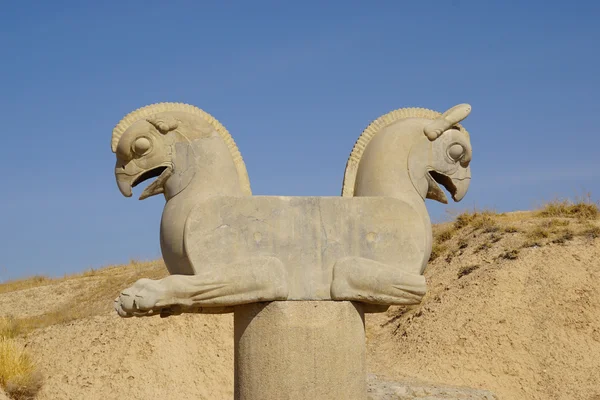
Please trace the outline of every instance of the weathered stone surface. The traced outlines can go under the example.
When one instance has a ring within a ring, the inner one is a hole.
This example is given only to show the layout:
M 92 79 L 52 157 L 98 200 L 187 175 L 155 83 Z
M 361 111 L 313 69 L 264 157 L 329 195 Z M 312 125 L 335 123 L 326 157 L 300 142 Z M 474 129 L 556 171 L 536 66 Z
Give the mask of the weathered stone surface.
M 388 285 L 402 285 L 403 281 L 415 289 L 409 293 L 398 290 L 397 299 L 386 299 L 394 303 L 404 304 L 418 302 L 425 291 L 425 281 L 421 274 L 429 256 L 426 251 L 427 231 L 410 205 L 399 200 L 390 198 L 295 197 L 253 196 L 249 198 L 241 197 L 219 197 L 208 200 L 192 210 L 187 219 L 184 237 L 186 251 L 196 275 L 210 269 L 226 270 L 227 266 L 241 260 L 250 260 L 256 257 L 273 257 L 279 259 L 285 271 L 288 292 L 287 300 L 330 300 L 332 279 L 345 279 L 344 274 L 351 272 L 345 266 L 334 272 L 336 264 L 348 264 L 347 258 L 355 260 L 356 268 L 365 270 L 363 275 L 384 275 L 372 282 L 372 302 L 378 302 L 376 297 L 393 290 Z
M 410 381 L 395 381 L 381 380 L 373 375 L 369 375 L 368 380 L 368 400 L 498 400 L 498 397 L 490 391 L 470 388 L 446 385 L 425 383 L 412 380 Z
M 347 164 L 342 197 L 298 197 L 252 196 L 245 166 L 235 143 L 224 127 L 210 115 L 195 107 L 177 103 L 160 103 L 131 112 L 114 128 L 111 147 L 117 156 L 115 171 L 118 187 L 125 196 L 131 196 L 132 187 L 152 177 L 158 178 L 144 190 L 140 199 L 163 193 L 166 201 L 161 224 L 161 250 L 171 276 L 157 281 L 142 279 L 121 293 L 114 303 L 118 313 L 123 317 L 187 312 L 230 311 L 232 306 L 263 301 L 296 300 L 350 300 L 380 306 L 418 303 L 425 292 L 424 271 L 432 246 L 431 225 L 423 199 L 430 198 L 445 202 L 446 198 L 438 183 L 447 188 L 457 202 L 463 198 L 470 180 L 469 164 L 472 152 L 467 132 L 457 124 L 470 113 L 470 105 L 459 105 L 442 114 L 425 109 L 401 109 L 385 115 L 369 125 L 357 142 Z
M 364 319 L 362 305 L 349 302 L 283 302 L 260 303 L 236 307 L 234 315 L 235 345 L 235 400 L 329 400 L 333 399 L 366 400 L 365 340 Z

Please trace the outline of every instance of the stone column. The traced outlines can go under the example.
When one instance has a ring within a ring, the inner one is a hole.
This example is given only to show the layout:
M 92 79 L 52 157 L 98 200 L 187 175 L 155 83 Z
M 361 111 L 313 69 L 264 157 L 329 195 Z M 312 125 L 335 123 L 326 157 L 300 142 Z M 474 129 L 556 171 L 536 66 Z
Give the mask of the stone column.
M 364 312 L 361 304 L 347 301 L 276 301 L 268 303 L 256 303 L 235 307 L 234 316 L 235 344 L 235 400 L 365 400 L 367 392 L 366 378 Z

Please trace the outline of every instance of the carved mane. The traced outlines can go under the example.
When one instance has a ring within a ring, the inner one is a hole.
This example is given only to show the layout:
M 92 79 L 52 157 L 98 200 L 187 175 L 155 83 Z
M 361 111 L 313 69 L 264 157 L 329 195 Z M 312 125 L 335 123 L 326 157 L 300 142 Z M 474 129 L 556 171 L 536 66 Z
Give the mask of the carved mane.
M 441 117 L 441 113 L 431 110 L 423 108 L 402 108 L 390 112 L 378 118 L 369 124 L 359 137 L 354 146 L 348 159 L 344 175 L 342 191 L 342 197 L 353 197 L 358 167 L 364 152 L 369 143 L 378 132 L 390 125 L 400 120 L 410 118 L 423 118 L 435 120 Z M 458 122 L 455 126 L 468 136 L 468 132 Z
M 249 179 L 246 167 L 240 152 L 234 140 L 225 127 L 211 115 L 197 107 L 182 103 L 164 102 L 150 105 L 140 108 L 126 115 L 115 127 L 112 133 L 111 148 L 113 153 L 115 152 L 119 141 L 124 132 L 133 124 L 141 119 L 146 118 L 158 113 L 174 111 L 177 112 L 184 112 L 199 117 L 207 122 L 217 131 L 228 147 L 239 177 L 242 190 L 245 195 L 252 195 Z

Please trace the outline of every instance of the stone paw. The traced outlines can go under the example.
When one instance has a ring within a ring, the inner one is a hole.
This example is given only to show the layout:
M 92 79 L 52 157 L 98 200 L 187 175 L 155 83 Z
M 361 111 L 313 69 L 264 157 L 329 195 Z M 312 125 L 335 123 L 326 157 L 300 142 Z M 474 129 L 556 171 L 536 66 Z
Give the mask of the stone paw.
M 139 280 L 132 286 L 124 290 L 115 300 L 114 305 L 118 315 L 125 318 L 136 316 L 146 316 L 158 314 L 164 315 L 178 313 L 169 306 L 168 301 L 171 296 L 160 280 L 153 280 L 144 278 Z

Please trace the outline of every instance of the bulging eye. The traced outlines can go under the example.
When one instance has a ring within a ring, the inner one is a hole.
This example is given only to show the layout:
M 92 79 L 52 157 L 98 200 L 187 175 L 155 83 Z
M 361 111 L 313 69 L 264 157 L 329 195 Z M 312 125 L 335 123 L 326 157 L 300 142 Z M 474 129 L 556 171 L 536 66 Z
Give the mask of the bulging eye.
M 465 152 L 465 150 L 463 146 L 459 144 L 453 144 L 448 150 L 448 154 L 450 158 L 456 161 L 460 160 L 463 156 Z
M 141 156 L 145 154 L 149 151 L 151 147 L 151 143 L 149 139 L 144 137 L 139 137 L 141 138 L 136 139 L 132 147 L 134 153 Z

